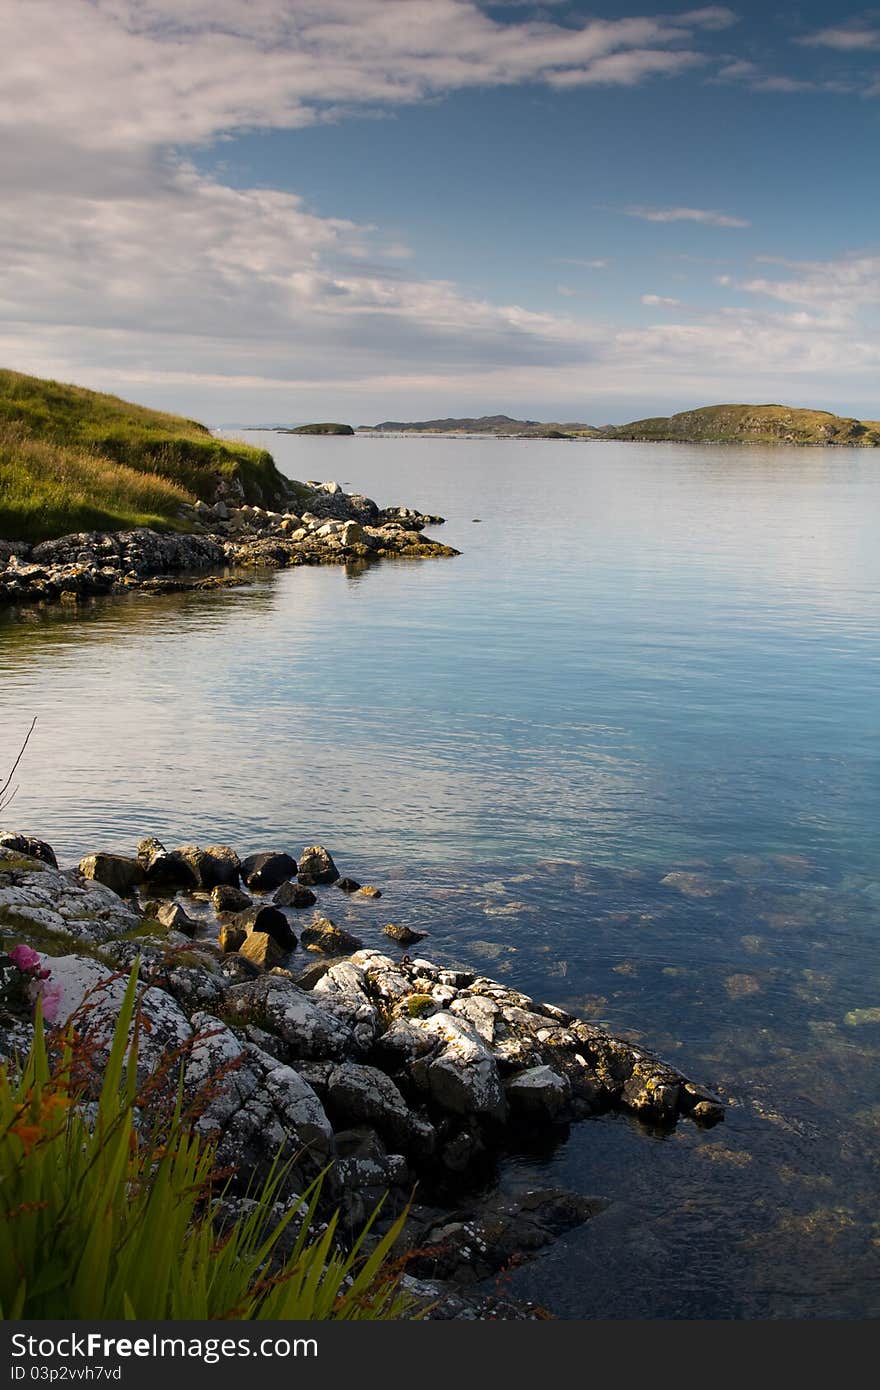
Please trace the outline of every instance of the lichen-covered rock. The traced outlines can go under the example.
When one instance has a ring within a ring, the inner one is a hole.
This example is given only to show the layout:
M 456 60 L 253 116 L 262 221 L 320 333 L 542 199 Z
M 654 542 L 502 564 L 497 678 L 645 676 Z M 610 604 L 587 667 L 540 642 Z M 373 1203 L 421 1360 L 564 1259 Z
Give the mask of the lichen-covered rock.
M 253 1023 L 279 1038 L 284 1044 L 287 1059 L 325 1059 L 342 1060 L 351 1045 L 351 1029 L 315 998 L 314 993 L 307 993 L 286 977 L 268 974 L 250 983 L 234 986 L 228 991 L 224 1006 L 227 1018 L 236 1025 Z
M 143 879 L 143 869 L 137 859 L 110 853 L 97 853 L 85 857 L 80 861 L 79 870 L 83 877 L 97 881 L 122 896 L 130 895 Z
M 327 1084 L 326 1104 L 328 1112 L 337 1125 L 366 1123 L 376 1127 L 381 1133 L 396 1142 L 405 1142 L 409 1132 L 409 1110 L 402 1094 L 392 1080 L 377 1068 L 346 1061 L 337 1066 L 330 1075 Z
M 56 856 L 52 848 L 44 841 L 15 831 L 0 831 L 0 847 L 6 848 L 14 853 L 36 859 L 54 868 L 58 867 Z
M 343 1021 L 351 1030 L 353 1046 L 358 1054 L 367 1052 L 374 1042 L 379 1031 L 379 1015 L 366 990 L 366 980 L 364 972 L 350 961 L 346 960 L 331 965 L 323 971 L 313 985 L 313 993 L 318 1001 Z
M 426 1089 L 432 1101 L 442 1109 L 455 1114 L 485 1116 L 500 1122 L 505 1118 L 507 1107 L 503 1089 L 495 1060 L 476 1030 L 464 1020 L 443 1010 L 426 1019 L 415 1020 L 413 1024 L 436 1043 L 435 1055 L 411 1063 L 410 1074 L 418 1085 Z
M 244 1042 L 213 1016 L 198 1011 L 191 1020 L 196 1035 L 187 1059 L 184 1082 L 189 1101 L 207 1097 L 196 1127 L 217 1142 L 218 1165 L 235 1167 L 242 1186 L 263 1180 L 276 1159 L 282 1163 L 295 1161 L 308 1178 L 315 1175 L 335 1153 L 332 1127 L 315 1092 L 295 1070 L 249 1042 Z
M 246 857 L 241 863 L 241 876 L 248 887 L 258 891 L 267 891 L 278 888 L 281 884 L 295 876 L 297 872 L 297 862 L 289 855 L 283 852 L 263 852 Z
M 74 871 L 60 871 L 39 860 L 27 859 L 7 848 L 0 848 L 0 927 L 20 931 L 26 936 L 29 931 L 52 933 L 60 938 L 90 946 L 111 940 L 140 925 L 140 917 L 111 890 L 93 880 L 84 880 Z
M 512 1114 L 533 1119 L 552 1118 L 560 1112 L 571 1095 L 571 1086 L 568 1079 L 545 1065 L 528 1069 L 507 1080 L 504 1089 Z
M 330 854 L 322 845 L 305 846 L 299 858 L 299 882 L 306 885 L 334 883 L 340 876 L 339 872 Z

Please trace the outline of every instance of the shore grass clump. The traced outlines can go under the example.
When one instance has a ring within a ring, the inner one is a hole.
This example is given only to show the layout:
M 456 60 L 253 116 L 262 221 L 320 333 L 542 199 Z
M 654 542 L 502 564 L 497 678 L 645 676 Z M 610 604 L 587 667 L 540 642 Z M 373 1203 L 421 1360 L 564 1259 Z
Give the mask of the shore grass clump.
M 46 1039 L 39 1002 L 31 1054 L 19 1065 L 0 1065 L 0 1317 L 7 1319 L 256 1319 L 260 1320 L 391 1319 L 411 1314 L 413 1302 L 402 1292 L 400 1267 L 389 1260 L 404 1217 L 367 1251 L 371 1221 L 348 1254 L 337 1246 L 335 1215 L 319 1232 L 313 1222 L 321 1181 L 288 1204 L 279 1218 L 274 1204 L 284 1197 L 285 1170 L 277 1165 L 241 1215 L 224 1200 L 229 1174 L 217 1173 L 213 1148 L 186 1123 L 180 1090 L 169 1115 L 137 1091 L 137 967 L 129 977 L 97 1103 L 87 1104 L 88 1057 L 73 1025 Z M 290 1253 L 279 1256 L 279 1241 L 296 1230 Z
M 217 438 L 202 424 L 79 387 L 0 369 L 0 537 L 35 540 L 87 529 L 121 529 L 142 524 L 168 529 L 179 525 L 180 507 L 198 499 L 212 503 L 218 494 L 231 487 L 244 502 L 270 507 L 284 505 L 288 484 L 267 451 L 240 442 Z

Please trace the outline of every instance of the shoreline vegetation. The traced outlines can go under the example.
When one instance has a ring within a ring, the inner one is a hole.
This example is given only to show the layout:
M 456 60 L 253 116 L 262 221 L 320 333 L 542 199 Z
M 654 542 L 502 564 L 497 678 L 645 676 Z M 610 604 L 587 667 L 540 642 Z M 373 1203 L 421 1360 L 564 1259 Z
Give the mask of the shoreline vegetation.
M 154 593 L 242 584 L 250 570 L 330 563 L 363 564 L 377 558 L 450 558 L 459 552 L 422 534 L 426 527 L 444 520 L 403 505 L 381 508 L 370 497 L 345 493 L 337 482 L 298 482 L 282 475 L 268 451 L 214 437 L 205 426 L 80 388 L 0 371 L 0 605 L 58 600 L 75 603 L 92 596 L 135 589 Z
M 396 922 L 379 928 L 381 889 L 343 876 L 325 846 L 308 844 L 294 857 L 284 848 L 241 857 L 229 846 L 167 848 L 154 838 L 143 839 L 132 856 L 99 851 L 62 870 L 50 845 L 19 831 L 0 832 L 0 1061 L 15 1085 L 15 1059 L 40 1050 L 41 1016 L 60 1030 L 74 1017 L 81 1056 L 75 1107 L 97 1100 L 110 1055 L 121 1069 L 119 1017 L 126 1019 L 138 980 L 139 1047 L 130 1067 L 130 1096 L 150 1096 L 150 1115 L 178 1096 L 194 1140 L 210 1146 L 211 1162 L 229 1176 L 222 1201 L 227 1221 L 246 1219 L 254 1191 L 274 1182 L 276 1212 L 288 1211 L 320 1179 L 317 1220 L 331 1222 L 342 1251 L 381 1249 L 403 1259 L 400 1291 L 431 1317 L 530 1317 L 537 1310 L 487 1297 L 471 1288 L 543 1248 L 608 1205 L 556 1187 L 502 1195 L 497 1182 L 501 1160 L 540 1140 L 561 1144 L 575 1122 L 621 1111 L 656 1132 L 670 1132 L 681 1120 L 707 1128 L 725 1118 L 721 1100 L 642 1047 L 471 969 L 453 968 L 409 952 L 425 937 Z M 12 1128 L 23 1144 L 43 1142 L 42 1112 L 27 1118 L 8 1104 L 0 1115 L 0 1154 Z M 355 933 L 334 924 L 330 914 L 359 905 L 364 916 Z M 149 1163 L 138 1170 L 147 1198 L 151 1179 Z M 369 1243 L 355 1246 L 366 1223 L 372 1222 Z

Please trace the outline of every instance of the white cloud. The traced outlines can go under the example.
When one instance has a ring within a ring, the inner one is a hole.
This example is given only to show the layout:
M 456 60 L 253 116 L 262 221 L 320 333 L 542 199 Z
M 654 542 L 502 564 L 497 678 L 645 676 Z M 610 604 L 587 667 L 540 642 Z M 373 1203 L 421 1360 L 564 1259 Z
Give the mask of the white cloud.
M 880 47 L 880 29 L 869 24 L 854 21 L 848 24 L 826 27 L 798 40 L 802 45 L 829 48 L 845 53 Z
M 608 268 L 610 260 L 600 258 L 588 259 L 573 257 L 558 257 L 555 261 L 559 264 L 565 264 L 581 268 L 596 270 Z
M 680 301 L 675 298 L 662 296 L 652 293 L 646 293 L 641 296 L 641 303 L 646 306 L 651 307 L 673 308 L 680 306 Z
M 624 209 L 626 215 L 643 220 L 656 223 L 671 223 L 685 221 L 721 228 L 745 228 L 751 225 L 747 220 L 712 210 L 684 207 L 662 208 L 653 208 L 637 206 L 631 206 Z

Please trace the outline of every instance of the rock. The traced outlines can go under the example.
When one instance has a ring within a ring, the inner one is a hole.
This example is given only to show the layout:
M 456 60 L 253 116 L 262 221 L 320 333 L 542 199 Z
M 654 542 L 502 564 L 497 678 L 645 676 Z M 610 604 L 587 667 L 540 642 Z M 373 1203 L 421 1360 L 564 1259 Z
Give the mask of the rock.
M 233 925 L 243 928 L 247 934 L 257 933 L 270 935 L 284 951 L 292 950 L 297 945 L 297 938 L 287 919 L 282 911 L 268 904 L 253 905 L 236 916 Z
M 336 887 L 341 890 L 349 894 L 355 893 L 359 891 L 361 886 L 357 881 L 348 877 L 336 879 Z
M 140 925 L 140 915 L 125 905 L 118 896 L 102 884 L 54 869 L 44 861 L 23 856 L 8 848 L 0 847 L 0 927 L 26 934 L 35 929 L 39 933 L 50 932 L 59 938 L 90 947 L 109 942 Z
M 211 903 L 217 913 L 237 913 L 245 910 L 252 906 L 252 899 L 240 889 L 228 884 L 221 884 L 214 887 L 211 892 Z
M 203 1096 L 208 1099 L 196 1122 L 196 1129 L 217 1143 L 217 1166 L 234 1168 L 241 1186 L 249 1187 L 265 1179 L 274 1165 L 295 1162 L 308 1178 L 318 1174 L 335 1152 L 332 1128 L 319 1099 L 305 1080 L 292 1068 L 250 1043 L 240 1041 L 233 1032 L 208 1014 L 196 1012 L 191 1022 L 197 1033 L 187 1060 L 183 1087 L 190 1102 Z
M 564 1107 L 571 1094 L 571 1086 L 568 1080 L 543 1064 L 519 1073 L 506 1082 L 504 1088 L 512 1113 L 529 1118 L 552 1118 Z
M 57 860 L 53 849 L 45 841 L 15 832 L 3 831 L 0 834 L 0 846 L 19 854 L 36 859 L 57 869 Z
M 282 964 L 285 958 L 285 953 L 283 949 L 272 936 L 262 932 L 255 932 L 247 935 L 238 950 L 238 954 L 264 970 L 269 970 L 278 965 Z
M 262 967 L 236 951 L 224 956 L 220 965 L 221 972 L 226 980 L 231 984 L 240 984 L 249 983 L 260 977 L 263 972 Z
M 183 933 L 186 937 L 194 937 L 198 929 L 198 924 L 190 918 L 181 905 L 176 902 L 169 902 L 158 905 L 155 916 L 160 923 L 171 930 Z
M 347 955 L 360 949 L 363 943 L 350 933 L 325 918 L 317 918 L 301 932 L 301 943 L 310 950 L 320 951 L 329 955 Z
M 427 937 L 428 933 L 415 931 L 404 925 L 389 923 L 383 928 L 384 934 L 399 944 L 405 946 L 413 945 Z
M 138 860 L 120 855 L 105 853 L 98 853 L 87 856 L 80 861 L 79 870 L 84 877 L 101 883 L 121 896 L 130 895 L 143 878 L 143 870 Z
M 361 1053 L 367 1053 L 376 1039 L 380 1027 L 378 1012 L 369 997 L 366 987 L 366 977 L 363 970 L 347 960 L 331 964 L 322 962 L 321 972 L 313 985 L 315 997 L 346 1024 L 351 1030 L 353 1046 Z
M 212 889 L 219 885 L 237 886 L 241 866 L 239 858 L 230 846 L 209 846 L 203 849 L 193 844 L 176 849 L 172 852 L 186 862 L 192 870 L 196 885 L 203 889 Z
M 357 890 L 357 896 L 375 899 L 382 897 L 382 893 L 380 889 L 372 885 L 364 885 Z
M 459 1115 L 484 1115 L 501 1122 L 506 1114 L 506 1100 L 494 1058 L 476 1031 L 465 1021 L 446 1011 L 441 1011 L 428 1018 L 414 1021 L 414 1025 L 438 1043 L 438 1052 L 434 1058 L 412 1064 L 410 1071 L 417 1083 L 422 1083 L 427 1089 L 431 1098 L 440 1108 Z M 416 1076 L 416 1068 L 423 1068 Z
M 141 841 L 138 845 L 137 857 L 148 885 L 154 888 L 174 888 L 191 889 L 198 886 L 195 874 L 190 864 L 176 851 L 168 852 L 162 843 L 153 837 Z
M 218 941 L 221 951 L 228 953 L 239 951 L 247 938 L 248 934 L 245 928 L 233 923 L 225 923 L 219 928 Z
M 732 892 L 736 885 L 728 881 L 713 879 L 701 874 L 674 870 L 660 880 L 661 886 L 672 888 L 686 897 L 696 899 L 712 899 L 726 896 Z
M 307 993 L 284 976 L 267 974 L 250 983 L 233 986 L 227 993 L 224 1007 L 228 1018 L 235 1024 L 255 1024 L 275 1036 L 284 1044 L 287 1059 L 343 1060 L 351 1046 L 351 1030 L 336 1015 L 320 1005 L 313 993 Z
M 363 528 L 356 522 L 351 521 L 344 524 L 341 533 L 341 540 L 343 545 L 347 547 L 357 545 L 362 545 L 366 538 Z
M 374 1067 L 345 1062 L 334 1069 L 329 1078 L 325 1103 L 331 1119 L 337 1124 L 351 1124 L 368 1123 L 395 1141 L 402 1140 L 408 1132 L 409 1111 L 402 1094 L 390 1078 Z
M 250 888 L 261 891 L 266 891 L 277 888 L 284 882 L 297 874 L 297 865 L 295 860 L 284 852 L 267 852 L 248 856 L 241 864 L 241 877 Z
M 273 902 L 279 906 L 300 909 L 314 905 L 318 899 L 311 889 L 296 882 L 283 882 L 273 896 Z
M 331 883 L 337 880 L 340 876 L 333 860 L 329 853 L 322 845 L 304 846 L 299 863 L 299 882 L 306 885 Z

